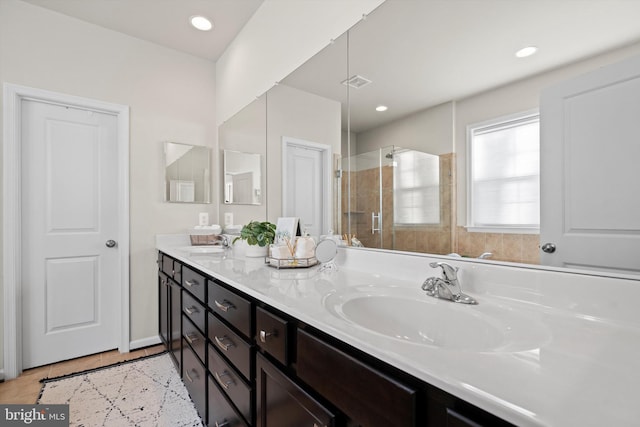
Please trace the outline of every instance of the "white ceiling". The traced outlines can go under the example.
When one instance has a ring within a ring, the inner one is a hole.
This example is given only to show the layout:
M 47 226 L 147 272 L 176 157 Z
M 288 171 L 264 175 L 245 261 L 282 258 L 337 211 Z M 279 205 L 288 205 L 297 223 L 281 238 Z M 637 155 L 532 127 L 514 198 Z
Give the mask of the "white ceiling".
M 22 0 L 28 3 L 35 5 L 138 38 L 209 60 L 216 61 L 262 3 L 264 0 Z M 190 25 L 189 18 L 194 15 L 203 15 L 213 21 L 214 28 L 207 32 L 198 31 Z
M 344 103 L 346 99 L 346 87 L 339 83 L 349 76 L 359 74 L 374 82 L 349 93 L 351 130 L 360 132 L 419 110 L 453 100 L 459 100 L 474 94 L 619 47 L 640 42 L 640 0 L 388 0 L 349 32 L 348 69 L 346 35 L 337 40 L 281 82 Z M 536 55 L 523 59 L 514 58 L 515 50 L 528 45 L 536 45 L 540 49 Z M 390 109 L 384 113 L 375 113 L 375 105 L 386 104 Z

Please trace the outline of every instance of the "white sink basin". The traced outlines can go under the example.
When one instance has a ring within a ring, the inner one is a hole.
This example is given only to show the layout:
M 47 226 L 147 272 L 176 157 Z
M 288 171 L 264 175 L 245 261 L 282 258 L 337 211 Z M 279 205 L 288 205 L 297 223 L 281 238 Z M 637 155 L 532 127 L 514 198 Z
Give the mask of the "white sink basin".
M 438 299 L 428 296 L 416 285 L 417 290 L 395 287 L 361 286 L 346 292 L 329 294 L 324 299 L 324 305 L 330 313 L 359 327 L 389 338 L 415 344 L 449 349 L 485 352 L 509 352 L 529 350 L 537 348 L 549 340 L 550 335 L 546 328 L 536 319 L 522 315 L 509 308 L 480 300 L 479 305 L 471 306 Z
M 178 249 L 193 254 L 206 254 L 223 253 L 225 249 L 220 246 L 185 246 Z

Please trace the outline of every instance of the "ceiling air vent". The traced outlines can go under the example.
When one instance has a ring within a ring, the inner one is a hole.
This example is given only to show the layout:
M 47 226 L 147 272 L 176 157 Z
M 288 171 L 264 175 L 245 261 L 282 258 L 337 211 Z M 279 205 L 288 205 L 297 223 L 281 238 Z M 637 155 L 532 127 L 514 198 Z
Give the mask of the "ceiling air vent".
M 363 87 L 371 83 L 372 83 L 372 81 L 366 78 L 359 75 L 355 75 L 341 82 L 342 84 L 347 85 L 353 88 L 358 89 Z

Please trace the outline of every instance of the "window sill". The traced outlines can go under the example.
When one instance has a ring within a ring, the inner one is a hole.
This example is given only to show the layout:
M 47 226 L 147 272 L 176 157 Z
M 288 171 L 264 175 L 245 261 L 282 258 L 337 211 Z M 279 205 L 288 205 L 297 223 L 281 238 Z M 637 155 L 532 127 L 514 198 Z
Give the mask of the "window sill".
M 465 227 L 467 232 L 490 233 L 513 234 L 540 234 L 540 228 L 529 228 L 507 227 Z

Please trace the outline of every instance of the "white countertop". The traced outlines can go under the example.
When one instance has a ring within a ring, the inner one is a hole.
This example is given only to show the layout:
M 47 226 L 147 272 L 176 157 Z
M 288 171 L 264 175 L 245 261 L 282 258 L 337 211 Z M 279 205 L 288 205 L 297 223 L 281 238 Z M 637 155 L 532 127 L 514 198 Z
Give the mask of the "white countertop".
M 456 314 L 467 314 L 476 309 L 478 313 L 497 308 L 525 320 L 535 332 L 535 345 L 525 344 L 511 348 L 480 351 L 438 347 L 407 342 L 374 333 L 335 316 L 325 308 L 324 301 L 330 294 L 354 292 L 364 286 L 397 286 L 412 292 L 419 289 L 425 278 L 440 274 L 428 266 L 430 261 L 443 259 L 423 255 L 340 249 L 337 260 L 339 270 L 320 272 L 318 266 L 304 269 L 275 269 L 264 264 L 264 259 L 239 256 L 229 249 L 222 254 L 192 254 L 179 248 L 189 245 L 186 236 L 158 236 L 157 248 L 163 252 L 369 354 L 506 420 L 520 426 L 639 426 L 640 419 L 640 281 L 496 265 L 490 262 L 446 261 L 460 267 L 463 291 L 480 301 L 478 306 L 467 306 L 416 294 L 418 298 L 427 298 Z

